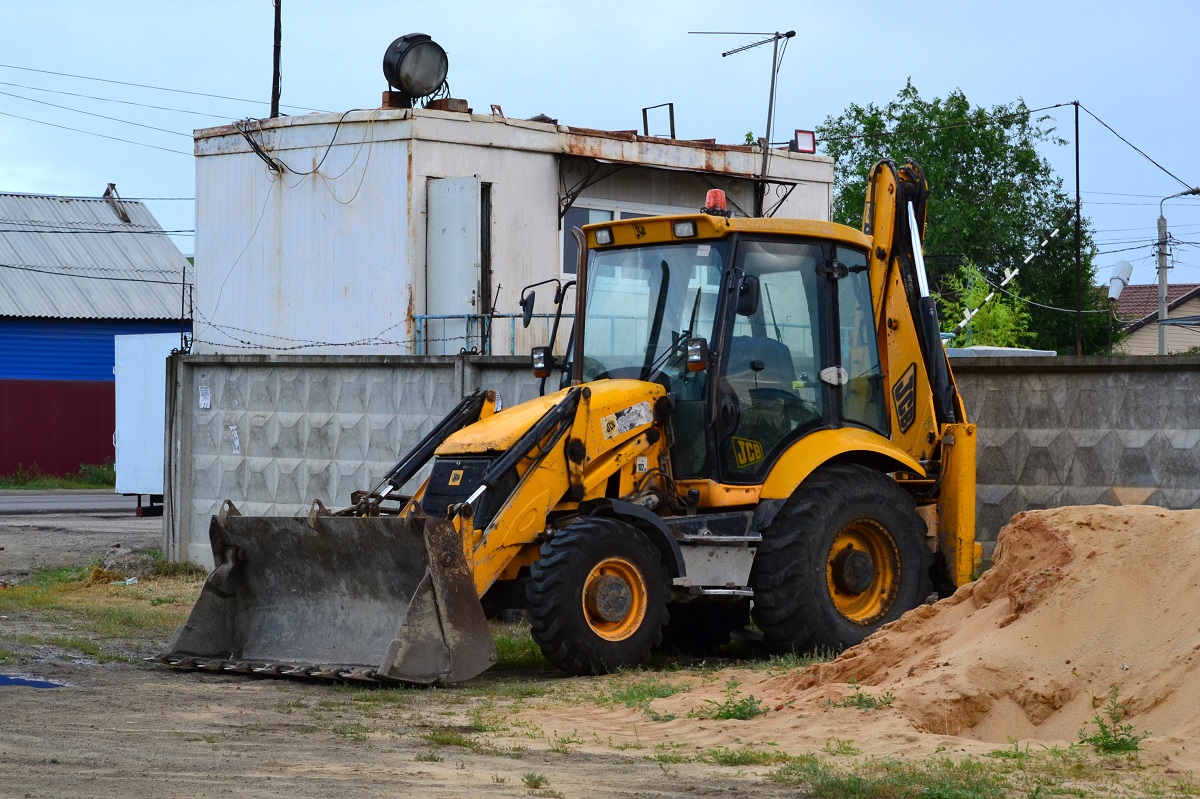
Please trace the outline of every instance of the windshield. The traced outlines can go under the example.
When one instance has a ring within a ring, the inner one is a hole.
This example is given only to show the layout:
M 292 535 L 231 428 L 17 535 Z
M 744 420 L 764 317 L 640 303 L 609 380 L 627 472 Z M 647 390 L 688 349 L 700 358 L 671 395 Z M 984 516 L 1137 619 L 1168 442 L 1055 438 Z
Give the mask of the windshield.
M 617 376 L 654 381 L 662 376 L 687 382 L 684 361 L 686 338 L 711 337 L 719 289 L 728 251 L 727 241 L 696 241 L 597 251 L 589 262 L 584 354 L 584 381 Z

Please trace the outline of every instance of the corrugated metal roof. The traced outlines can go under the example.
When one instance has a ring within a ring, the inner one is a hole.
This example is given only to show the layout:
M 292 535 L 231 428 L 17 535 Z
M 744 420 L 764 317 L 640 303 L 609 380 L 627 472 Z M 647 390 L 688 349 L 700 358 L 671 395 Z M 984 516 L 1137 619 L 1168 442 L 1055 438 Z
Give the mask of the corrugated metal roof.
M 107 199 L 0 193 L 0 316 L 32 318 L 117 319 L 179 319 L 181 311 L 181 283 L 189 263 L 142 202 L 119 201 L 131 221 L 123 221 Z

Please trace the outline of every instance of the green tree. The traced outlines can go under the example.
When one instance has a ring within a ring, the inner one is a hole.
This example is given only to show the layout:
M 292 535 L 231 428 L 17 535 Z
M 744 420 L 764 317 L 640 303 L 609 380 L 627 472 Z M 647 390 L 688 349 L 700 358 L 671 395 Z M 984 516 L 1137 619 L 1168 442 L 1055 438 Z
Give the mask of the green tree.
M 964 260 L 954 274 L 943 278 L 943 290 L 936 297 L 943 328 L 946 332 L 953 332 L 964 318 L 965 312 L 972 312 L 973 316 L 954 342 L 954 346 L 984 345 L 1006 347 L 1029 347 L 1035 344 L 1037 336 L 1030 330 L 1031 318 L 1027 305 L 1017 296 L 1010 296 L 997 291 L 990 301 L 986 299 L 993 290 L 973 263 Z
M 1039 305 L 1073 309 L 1076 303 L 1072 200 L 1037 146 L 1063 144 L 1046 117 L 1034 117 L 1023 101 L 989 108 L 972 107 L 960 89 L 943 98 L 923 99 L 910 81 L 885 107 L 852 104 L 840 116 L 827 118 L 816 131 L 824 153 L 836 158 L 833 219 L 859 227 L 869 170 L 878 160 L 914 158 L 922 166 L 931 187 L 925 239 L 925 258 L 933 290 L 950 295 L 946 280 L 958 276 L 964 263 L 973 262 L 986 280 L 998 285 L 1006 269 L 1021 268 L 1023 295 Z M 1073 355 L 1075 348 L 1075 314 L 1029 305 L 1028 311 L 1035 338 L 1029 345 Z M 1094 280 L 1092 236 L 1085 219 L 1083 239 L 1084 310 L 1101 310 L 1103 297 L 1091 290 Z M 1108 328 L 1103 314 L 1084 314 L 1084 353 L 1104 351 Z M 1063 230 L 1031 263 L 1022 267 L 1025 256 L 1055 227 Z M 948 320 L 951 329 L 959 321 Z

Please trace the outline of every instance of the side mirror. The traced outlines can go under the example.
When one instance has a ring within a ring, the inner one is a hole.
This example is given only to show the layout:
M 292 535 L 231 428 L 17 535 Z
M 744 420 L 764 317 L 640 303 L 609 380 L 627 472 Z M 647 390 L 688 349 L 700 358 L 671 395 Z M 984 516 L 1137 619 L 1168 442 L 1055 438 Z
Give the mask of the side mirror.
M 549 377 L 554 366 L 554 358 L 549 346 L 538 346 L 531 349 L 531 366 L 534 377 L 542 379 Z
M 688 371 L 693 372 L 705 371 L 708 364 L 709 356 L 709 352 L 707 342 L 705 338 L 699 337 L 688 339 L 686 343 L 686 367 Z
M 535 298 L 535 292 L 531 289 L 520 299 L 518 304 L 522 310 L 522 323 L 524 328 L 529 328 L 534 310 Z
M 739 283 L 736 310 L 736 315 L 741 316 L 753 316 L 759 308 L 760 288 L 758 277 L 752 275 L 744 275 Z

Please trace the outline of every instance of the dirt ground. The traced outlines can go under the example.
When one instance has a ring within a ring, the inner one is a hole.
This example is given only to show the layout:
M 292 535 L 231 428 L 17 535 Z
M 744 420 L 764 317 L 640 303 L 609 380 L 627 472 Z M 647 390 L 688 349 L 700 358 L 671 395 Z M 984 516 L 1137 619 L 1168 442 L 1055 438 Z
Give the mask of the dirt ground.
M 976 758 L 991 765 L 997 751 L 1047 753 L 1063 770 L 1010 776 L 1008 796 L 1058 795 L 1042 783 L 1048 778 L 1075 795 L 1200 795 L 1192 771 L 1200 767 L 1200 628 L 1194 609 L 1200 583 L 1188 566 L 1200 552 L 1200 512 L 1090 508 L 1026 514 L 1005 530 L 991 574 L 936 605 L 919 609 L 831 663 L 808 669 L 790 662 L 669 664 L 652 670 L 592 678 L 566 678 L 551 670 L 491 672 L 454 688 L 382 690 L 167 670 L 135 659 L 161 651 L 167 637 L 115 636 L 102 644 L 120 659 L 88 657 L 54 642 L 78 633 L 56 615 L 25 610 L 0 616 L 0 650 L 13 656 L 0 671 L 62 681 L 67 687 L 49 690 L 0 686 L 0 797 L 143 797 L 186 796 L 274 797 L 529 796 L 563 797 L 804 796 L 807 790 L 771 782 L 767 775 L 787 757 L 814 755 L 840 769 L 883 759 Z M 128 547 L 157 544 L 159 519 L 0 517 L 0 575 L 26 576 L 36 567 L 78 564 L 101 555 L 116 542 Z M 1146 735 L 1138 757 L 1101 760 L 1071 745 L 1097 712 L 1096 701 L 1119 684 L 1134 729 Z M 712 718 L 714 708 L 753 697 L 766 712 L 746 720 Z M 1165 569 L 1153 554 L 1187 541 L 1177 561 Z M 1149 587 L 1159 582 L 1171 596 L 1166 602 Z M 864 696 L 882 701 L 869 708 L 851 700 Z

